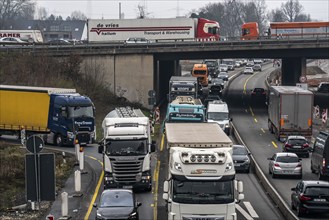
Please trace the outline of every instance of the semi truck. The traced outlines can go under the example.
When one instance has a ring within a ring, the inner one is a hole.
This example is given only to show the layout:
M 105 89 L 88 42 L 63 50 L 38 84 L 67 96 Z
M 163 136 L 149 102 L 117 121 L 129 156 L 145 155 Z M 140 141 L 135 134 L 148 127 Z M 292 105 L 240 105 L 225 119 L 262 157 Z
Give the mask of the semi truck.
M 296 86 L 269 86 L 268 121 L 268 127 L 270 132 L 275 134 L 276 138 L 282 141 L 290 135 L 301 135 L 305 137 L 310 139 L 312 136 L 312 125 L 313 93 L 309 91 Z
M 167 113 L 165 122 L 204 122 L 205 118 L 205 114 L 204 107 L 200 99 L 196 99 L 190 96 L 179 96 L 174 100 L 168 104 Z
M 24 41 L 26 41 L 30 43 L 43 43 L 44 41 L 43 36 L 40 30 L 0 30 L 0 38 L 7 37 L 13 37 L 18 38 Z
M 166 123 L 166 139 L 169 156 L 167 179 L 164 183 L 163 190 L 163 198 L 167 204 L 167 208 L 168 220 L 177 219 L 216 219 L 237 220 L 235 204 L 244 198 L 243 191 L 243 182 L 235 180 L 235 171 L 232 156 L 232 142 L 229 138 L 216 123 Z
M 181 76 L 172 76 L 169 81 L 169 89 L 168 102 L 170 103 L 174 100 L 179 96 L 189 96 L 194 98 L 195 100 L 198 96 L 198 83 L 196 78 L 195 77 Z
M 142 189 L 148 191 L 152 190 L 151 154 L 151 152 L 155 152 L 155 141 L 152 142 L 151 135 L 149 118 L 145 116 L 140 109 L 134 109 L 130 107 L 118 107 L 107 114 L 102 123 L 103 133 L 103 138 L 98 148 L 98 152 L 103 155 L 104 183 L 104 189 L 111 188 L 119 188 Z
M 75 140 L 78 140 L 81 145 L 93 143 L 96 138 L 95 127 L 94 106 L 90 98 L 80 95 L 75 89 L 36 87 L 5 85 L 0 85 L 0 135 L 5 134 L 13 135 L 18 134 L 24 129 L 27 135 L 38 134 L 40 133 L 46 143 L 54 144 L 59 146 L 66 145 L 73 145 Z
M 151 19 L 88 19 L 87 24 L 88 36 L 88 40 L 90 43 L 109 42 L 122 42 L 132 37 L 145 38 L 152 41 L 183 40 L 210 41 L 219 41 L 219 25 L 217 21 L 213 21 L 201 18 L 153 18 Z
M 249 22 L 242 25 L 242 33 L 241 40 L 254 40 L 263 38 L 267 39 L 294 38 L 318 38 L 327 37 L 329 34 L 329 22 L 274 22 L 270 23 L 268 30 L 264 33 L 259 33 L 258 22 Z

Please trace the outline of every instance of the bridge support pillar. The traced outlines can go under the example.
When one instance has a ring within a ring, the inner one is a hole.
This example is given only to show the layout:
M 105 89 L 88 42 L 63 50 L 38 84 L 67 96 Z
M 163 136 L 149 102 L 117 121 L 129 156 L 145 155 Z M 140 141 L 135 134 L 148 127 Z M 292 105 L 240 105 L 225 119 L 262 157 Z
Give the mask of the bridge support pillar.
M 156 77 L 156 90 L 159 91 L 159 94 L 157 94 L 157 100 L 159 100 L 159 98 L 166 97 L 169 92 L 169 87 L 168 83 L 170 79 L 171 76 L 176 75 L 179 68 L 179 61 L 167 60 L 158 60 L 156 63 L 156 72 L 157 70 Z
M 306 59 L 304 58 L 299 57 L 297 58 L 283 58 L 282 61 L 282 83 L 280 83 L 284 86 L 295 86 L 299 81 L 299 77 L 302 75 L 306 75 Z

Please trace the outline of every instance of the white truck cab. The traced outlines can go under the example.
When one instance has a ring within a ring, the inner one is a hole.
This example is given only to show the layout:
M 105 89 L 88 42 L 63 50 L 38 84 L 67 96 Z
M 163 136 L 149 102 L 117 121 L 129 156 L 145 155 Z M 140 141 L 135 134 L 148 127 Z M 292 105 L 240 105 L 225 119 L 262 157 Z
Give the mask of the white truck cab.
M 231 135 L 230 134 L 231 127 L 229 122 L 233 120 L 230 118 L 228 106 L 226 103 L 221 100 L 215 100 L 210 102 L 209 101 L 207 108 L 207 113 L 206 118 L 207 116 L 207 122 L 215 122 L 224 130 L 227 135 Z

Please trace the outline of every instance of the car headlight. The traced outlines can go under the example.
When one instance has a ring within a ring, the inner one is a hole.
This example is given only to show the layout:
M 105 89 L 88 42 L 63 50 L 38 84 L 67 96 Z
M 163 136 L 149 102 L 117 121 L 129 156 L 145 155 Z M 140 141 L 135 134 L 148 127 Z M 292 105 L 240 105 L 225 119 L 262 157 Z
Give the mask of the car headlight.
M 129 219 L 137 219 L 137 212 L 134 212 L 129 215 Z
M 74 137 L 74 133 L 72 132 L 67 132 L 67 137 L 71 139 L 75 138 Z
M 229 128 L 229 124 L 225 124 L 225 128 Z

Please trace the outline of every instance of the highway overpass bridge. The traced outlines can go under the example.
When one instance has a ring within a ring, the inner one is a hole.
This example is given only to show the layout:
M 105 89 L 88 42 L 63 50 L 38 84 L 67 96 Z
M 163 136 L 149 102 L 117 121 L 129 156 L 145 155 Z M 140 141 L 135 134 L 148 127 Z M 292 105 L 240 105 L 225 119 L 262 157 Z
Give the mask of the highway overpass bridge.
M 92 44 L 56 46 L 46 45 L 22 46 L 6 46 L 0 48 L 0 52 L 9 52 L 14 51 L 40 53 L 44 54 L 46 52 L 53 56 L 57 56 L 61 57 L 73 54 L 78 54 L 83 57 L 83 61 L 82 65 L 91 64 L 100 69 L 104 72 L 104 80 L 115 94 L 124 97 L 133 102 L 138 102 L 147 107 L 147 92 L 153 88 L 157 93 L 157 101 L 165 97 L 168 92 L 168 87 L 169 77 L 180 74 L 179 60 L 204 59 L 237 58 L 259 58 L 282 59 L 282 85 L 295 85 L 299 80 L 300 76 L 305 74 L 306 66 L 306 59 L 329 59 L 329 35 L 323 38 L 309 39 L 292 39 L 241 41 L 201 42 L 176 42 L 141 44 Z

